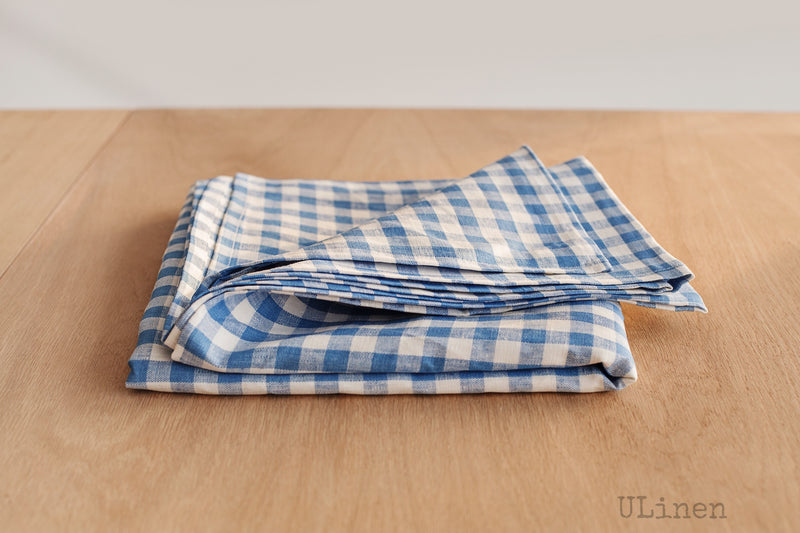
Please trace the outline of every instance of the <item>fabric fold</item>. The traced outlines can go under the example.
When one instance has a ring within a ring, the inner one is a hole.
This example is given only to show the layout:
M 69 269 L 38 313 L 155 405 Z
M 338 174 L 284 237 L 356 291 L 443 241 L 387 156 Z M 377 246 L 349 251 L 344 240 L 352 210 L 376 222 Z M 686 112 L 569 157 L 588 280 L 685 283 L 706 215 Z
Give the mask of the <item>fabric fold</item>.
M 525 147 L 460 180 L 361 183 L 262 179 L 244 174 L 198 182 L 190 193 L 164 259 L 157 287 L 142 323 L 139 346 L 132 357 L 128 387 L 218 394 L 347 392 L 362 393 L 467 392 L 561 390 L 580 392 L 618 389 L 635 380 L 635 370 L 618 301 L 662 309 L 705 311 L 702 301 L 688 282 L 693 276 L 686 266 L 663 250 L 617 198 L 587 159 L 578 158 L 547 170 L 530 149 Z

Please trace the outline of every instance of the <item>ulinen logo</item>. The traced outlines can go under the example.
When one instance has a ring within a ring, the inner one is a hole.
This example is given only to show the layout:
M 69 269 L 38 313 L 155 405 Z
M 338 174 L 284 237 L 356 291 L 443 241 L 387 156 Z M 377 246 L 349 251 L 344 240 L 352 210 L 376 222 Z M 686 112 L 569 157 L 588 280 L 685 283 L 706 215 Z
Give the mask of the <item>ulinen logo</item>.
M 684 502 L 665 502 L 665 497 L 660 497 L 657 503 L 647 503 L 648 496 L 618 496 L 620 517 L 624 518 L 653 519 L 688 519 L 692 518 L 701 519 L 705 518 L 716 519 L 726 519 L 724 503 L 719 502 L 696 502 L 692 503 Z

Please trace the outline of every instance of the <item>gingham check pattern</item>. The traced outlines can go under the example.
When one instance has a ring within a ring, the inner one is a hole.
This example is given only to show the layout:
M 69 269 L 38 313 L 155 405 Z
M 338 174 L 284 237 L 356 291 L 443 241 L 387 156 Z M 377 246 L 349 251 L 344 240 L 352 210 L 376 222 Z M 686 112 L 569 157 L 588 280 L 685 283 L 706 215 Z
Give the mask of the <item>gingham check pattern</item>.
M 547 170 L 529 148 L 525 147 L 462 180 L 365 183 L 260 179 L 243 173 L 196 183 L 188 197 L 165 254 L 154 292 L 143 319 L 127 385 L 132 388 L 215 394 L 287 394 L 350 393 L 361 394 L 550 391 L 587 392 L 622 388 L 636 378 L 618 300 L 662 309 L 705 310 L 698 294 L 690 287 L 691 271 L 661 248 L 626 209 L 587 160 L 581 157 Z

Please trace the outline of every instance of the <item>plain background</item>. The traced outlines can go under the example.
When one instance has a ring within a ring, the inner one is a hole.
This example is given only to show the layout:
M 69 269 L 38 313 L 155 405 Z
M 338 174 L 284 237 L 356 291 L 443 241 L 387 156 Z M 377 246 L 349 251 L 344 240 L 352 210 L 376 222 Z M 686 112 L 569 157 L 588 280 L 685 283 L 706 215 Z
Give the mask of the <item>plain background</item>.
M 143 0 L 124 2 L 93 0 L 0 0 L 0 108 L 217 107 L 468 107 L 756 110 L 800 111 L 800 2 L 794 0 L 650 2 L 643 0 L 525 2 L 521 0 L 488 0 L 483 2 L 346 0 L 265 0 L 261 1 Z

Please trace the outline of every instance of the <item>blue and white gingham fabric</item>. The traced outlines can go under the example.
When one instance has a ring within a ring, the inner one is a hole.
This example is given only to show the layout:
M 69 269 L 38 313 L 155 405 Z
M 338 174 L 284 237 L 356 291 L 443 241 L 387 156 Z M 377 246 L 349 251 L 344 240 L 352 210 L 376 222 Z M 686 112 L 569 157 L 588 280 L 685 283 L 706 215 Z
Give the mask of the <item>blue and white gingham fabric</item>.
M 189 194 L 165 254 L 154 291 L 141 323 L 138 345 L 130 360 L 129 388 L 212 394 L 371 394 L 553 391 L 586 392 L 620 389 L 637 379 L 618 301 L 661 309 L 706 311 L 700 296 L 690 287 L 691 271 L 660 247 L 618 199 L 586 158 L 577 158 L 547 170 L 527 146 L 463 179 L 444 181 L 358 182 L 267 180 L 244 174 L 196 182 Z

